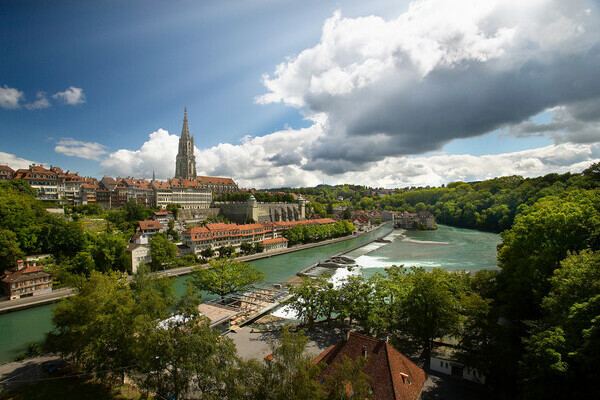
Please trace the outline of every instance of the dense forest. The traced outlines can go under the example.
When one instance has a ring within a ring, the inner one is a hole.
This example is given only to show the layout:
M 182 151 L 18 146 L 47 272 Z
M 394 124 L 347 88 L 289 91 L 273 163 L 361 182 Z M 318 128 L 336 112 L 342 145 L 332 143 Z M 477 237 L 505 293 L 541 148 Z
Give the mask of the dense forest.
M 312 188 L 287 189 L 291 192 L 304 195 L 312 201 L 311 210 L 322 215 L 326 215 L 328 206 L 366 210 L 380 209 L 413 212 L 427 210 L 433 213 L 439 223 L 461 227 L 500 232 L 512 226 L 515 216 L 540 199 L 549 195 L 559 195 L 577 189 L 592 189 L 598 187 L 596 176 L 599 172 L 598 165 L 592 165 L 580 174 L 551 174 L 534 178 L 524 178 L 520 176 L 501 177 L 478 182 L 455 182 L 435 188 L 407 188 L 393 190 L 394 194 L 384 194 L 391 191 L 355 185 L 342 185 L 332 186 L 322 185 Z

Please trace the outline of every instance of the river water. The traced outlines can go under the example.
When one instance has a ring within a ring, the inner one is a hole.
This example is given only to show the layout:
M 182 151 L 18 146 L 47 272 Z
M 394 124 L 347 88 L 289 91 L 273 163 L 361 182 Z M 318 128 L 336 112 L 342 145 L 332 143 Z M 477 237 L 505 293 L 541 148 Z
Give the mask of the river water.
M 439 229 L 435 231 L 417 231 L 413 232 L 393 231 L 390 226 L 385 226 L 376 231 L 345 241 L 253 261 L 250 263 L 262 271 L 268 283 L 281 282 L 293 277 L 300 270 L 316 262 L 325 260 L 335 254 L 349 250 L 366 243 L 383 234 L 389 234 L 388 238 L 394 240 L 390 243 L 371 243 L 347 254 L 355 259 L 362 268 L 362 272 L 366 277 L 391 265 L 419 266 L 427 268 L 440 267 L 451 270 L 474 270 L 496 268 L 496 246 L 500 240 L 500 235 L 439 225 Z M 28 343 L 42 340 L 45 332 L 51 330 L 51 312 L 54 305 L 47 305 L 0 315 L 0 363 L 12 361 L 16 355 L 24 351 Z M 175 284 L 176 294 L 180 295 L 184 292 L 186 277 L 179 277 Z

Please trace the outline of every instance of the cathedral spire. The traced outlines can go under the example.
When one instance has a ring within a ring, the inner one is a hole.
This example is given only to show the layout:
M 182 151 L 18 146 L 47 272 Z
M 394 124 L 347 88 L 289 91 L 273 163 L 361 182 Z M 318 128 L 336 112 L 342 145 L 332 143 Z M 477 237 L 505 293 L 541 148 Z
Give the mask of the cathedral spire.
M 184 108 L 184 118 L 181 136 L 179 140 L 179 150 L 176 159 L 176 166 L 175 177 L 182 179 L 196 179 L 196 165 L 194 153 L 194 141 L 190 134 L 187 117 L 187 108 Z
M 187 114 L 187 107 L 185 107 L 184 110 L 184 119 L 183 124 L 181 137 L 184 138 L 188 138 L 190 137 L 190 133 L 188 125 Z

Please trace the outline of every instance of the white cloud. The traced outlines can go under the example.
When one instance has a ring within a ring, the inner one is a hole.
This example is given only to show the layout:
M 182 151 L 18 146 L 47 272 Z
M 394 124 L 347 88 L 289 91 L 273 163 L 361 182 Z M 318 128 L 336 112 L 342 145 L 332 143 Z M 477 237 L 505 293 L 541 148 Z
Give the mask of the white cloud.
M 600 21 L 596 12 L 586 13 L 587 9 L 596 9 L 597 5 L 587 0 L 573 0 L 567 5 L 558 0 L 456 0 L 419 0 L 412 3 L 406 12 L 391 21 L 379 17 L 343 18 L 338 11 L 325 22 L 319 43 L 278 65 L 274 73 L 263 77 L 267 92 L 255 100 L 263 104 L 280 102 L 299 108 L 307 115 L 322 114 L 326 120 L 324 136 L 312 144 L 304 168 L 330 173 L 365 168 L 365 164 L 394 156 L 419 154 L 440 149 L 451 140 L 482 135 L 497 129 L 519 123 L 547 108 L 600 99 L 600 83 L 597 72 L 600 56 L 597 47 L 600 40 Z M 362 143 L 370 151 L 356 151 L 356 142 Z
M 178 148 L 179 137 L 175 135 L 170 135 L 167 130 L 159 129 L 148 136 L 150 138 L 145 142 L 139 150 L 133 150 L 121 149 L 108 155 L 101 163 L 104 169 L 103 174 L 111 176 L 130 176 L 150 178 L 155 170 L 157 179 L 164 179 L 174 176 L 175 164 L 175 159 L 177 154 Z
M 71 86 L 63 92 L 59 92 L 51 96 L 55 99 L 61 100 L 66 104 L 71 105 L 75 105 L 85 103 L 85 95 L 82 88 L 78 88 L 73 86 Z
M 29 109 L 30 110 L 42 109 L 50 107 L 50 103 L 46 97 L 46 93 L 42 91 L 39 91 L 36 95 L 37 100 L 33 103 L 25 104 L 25 108 Z
M 7 165 L 15 170 L 23 168 L 28 168 L 32 164 L 41 164 L 41 163 L 33 161 L 18 157 L 10 153 L 0 152 L 0 165 Z
M 370 163 L 362 170 L 346 171 L 335 175 L 301 168 L 306 162 L 305 152 L 307 148 L 323 135 L 323 127 L 318 123 L 310 127 L 298 130 L 284 130 L 260 137 L 245 136 L 238 144 L 223 143 L 207 149 L 195 150 L 198 175 L 233 177 L 240 186 L 261 188 L 313 186 L 324 182 L 330 184 L 352 183 L 378 187 L 395 187 L 437 185 L 457 180 L 472 181 L 507 175 L 538 176 L 553 172 L 580 172 L 592 163 L 600 161 L 600 144 L 577 144 L 565 143 L 529 150 L 501 154 L 476 156 L 468 155 L 439 155 L 428 157 L 389 157 Z M 152 134 L 139 150 L 122 149 L 112 153 L 102 163 L 104 174 L 112 176 L 134 176 L 150 178 L 154 170 L 158 179 L 173 177 L 179 137 L 160 129 Z
M 54 150 L 59 153 L 67 155 L 91 160 L 100 161 L 103 156 L 107 154 L 106 146 L 100 144 L 95 142 L 84 142 L 68 138 L 59 140 Z
M 5 84 L 4 87 L 0 87 L 0 107 L 7 109 L 16 109 L 20 107 L 20 102 L 24 97 L 23 92 L 19 90 L 14 88 L 10 88 Z
M 260 104 L 283 103 L 297 108 L 314 124 L 306 129 L 280 131 L 260 137 L 246 136 L 237 144 L 223 143 L 207 149 L 196 150 L 198 174 L 233 177 L 243 187 L 305 186 L 321 183 L 352 183 L 388 187 L 435 185 L 455 180 L 477 180 L 512 174 L 535 176 L 551 172 L 580 171 L 600 158 L 597 125 L 600 96 L 600 82 L 597 71 L 600 60 L 600 21 L 596 3 L 588 0 L 573 0 L 567 4 L 558 0 L 419 0 L 412 3 L 406 12 L 389 21 L 376 16 L 344 19 L 338 11 L 325 22 L 319 42 L 277 66 L 274 73 L 262 77 L 267 92 L 255 99 Z M 118 150 L 102 162 L 107 174 L 151 177 L 153 169 L 161 179 L 173 176 L 178 137 L 161 130 L 153 133 L 139 150 Z M 458 155 L 415 156 L 440 149 L 453 139 L 479 136 L 498 129 L 513 127 L 513 135 L 525 136 L 542 132 L 555 140 L 555 145 L 531 150 L 484 156 Z M 516 126 L 539 113 L 554 107 L 557 118 L 545 127 Z

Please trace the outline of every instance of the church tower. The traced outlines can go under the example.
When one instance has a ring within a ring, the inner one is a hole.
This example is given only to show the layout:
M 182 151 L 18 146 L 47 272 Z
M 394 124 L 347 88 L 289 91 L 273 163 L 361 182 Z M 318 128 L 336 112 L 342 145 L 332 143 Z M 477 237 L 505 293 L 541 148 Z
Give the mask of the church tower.
M 187 114 L 187 107 L 184 110 L 184 118 L 181 136 L 180 138 L 179 145 L 178 154 L 176 158 L 176 165 L 175 178 L 187 179 L 192 180 L 196 178 L 196 165 L 194 151 L 194 139 L 191 137 L 188 125 Z

